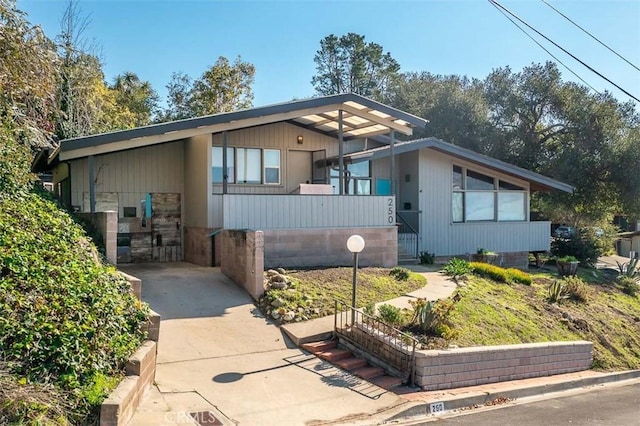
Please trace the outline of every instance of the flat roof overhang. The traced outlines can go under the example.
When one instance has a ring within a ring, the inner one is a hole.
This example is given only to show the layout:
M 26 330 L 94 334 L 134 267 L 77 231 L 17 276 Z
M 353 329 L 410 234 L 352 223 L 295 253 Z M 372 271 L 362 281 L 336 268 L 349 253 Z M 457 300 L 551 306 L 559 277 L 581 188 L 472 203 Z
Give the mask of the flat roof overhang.
M 453 157 L 461 159 L 529 182 L 531 190 L 540 191 L 558 190 L 569 193 L 573 193 L 575 187 L 529 170 L 510 164 L 465 148 L 460 147 L 436 138 L 425 138 L 409 141 L 399 142 L 394 145 L 394 156 L 405 153 L 427 148 L 447 154 Z M 390 157 L 391 153 L 390 145 L 343 155 L 345 163 L 356 163 Z M 323 160 L 317 160 L 321 164 L 334 164 L 338 157 L 331 157 Z
M 48 157 L 49 164 L 56 160 L 62 161 L 136 148 L 183 139 L 202 134 L 223 132 L 279 122 L 287 122 L 334 137 L 339 136 L 342 121 L 342 134 L 344 139 L 362 138 L 389 133 L 394 131 L 407 135 L 413 135 L 413 127 L 426 127 L 426 120 L 356 94 L 349 93 L 294 101 L 267 106 L 159 124 L 131 129 L 64 140 L 59 145 Z

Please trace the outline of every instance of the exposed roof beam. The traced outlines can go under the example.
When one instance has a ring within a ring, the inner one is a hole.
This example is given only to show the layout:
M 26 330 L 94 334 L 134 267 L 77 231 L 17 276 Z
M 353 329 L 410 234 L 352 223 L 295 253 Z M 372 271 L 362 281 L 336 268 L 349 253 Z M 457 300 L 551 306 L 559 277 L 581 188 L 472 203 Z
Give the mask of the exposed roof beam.
M 342 108 L 346 111 L 365 119 L 384 125 L 406 135 L 412 135 L 414 131 L 410 127 L 400 124 L 396 123 L 392 120 L 385 118 L 379 117 L 365 110 L 361 110 L 357 108 L 353 107 L 349 105 L 343 105 Z

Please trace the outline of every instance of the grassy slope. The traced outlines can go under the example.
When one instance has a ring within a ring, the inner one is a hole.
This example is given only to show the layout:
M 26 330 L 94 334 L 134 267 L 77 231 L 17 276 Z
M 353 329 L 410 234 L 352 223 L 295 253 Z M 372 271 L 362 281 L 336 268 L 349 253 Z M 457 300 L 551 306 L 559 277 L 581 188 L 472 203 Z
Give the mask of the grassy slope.
M 459 334 L 451 343 L 461 346 L 490 345 L 549 341 L 554 340 L 588 340 L 594 342 L 594 368 L 609 370 L 617 369 L 640 368 L 640 299 L 624 294 L 606 281 L 591 278 L 592 283 L 588 284 L 590 297 L 587 303 L 564 301 L 557 306 L 546 302 L 547 287 L 553 277 L 543 274 L 534 276 L 534 284 L 530 287 L 515 284 L 511 286 L 473 277 L 458 291 L 462 297 L 451 318 Z M 563 321 L 563 314 L 569 314 L 574 322 Z
M 291 271 L 287 271 L 287 275 L 295 281 L 295 293 L 288 290 L 271 290 L 267 296 L 271 301 L 276 297 L 288 298 L 286 309 L 302 306 L 306 311 L 306 315 L 309 319 L 334 314 L 334 299 L 342 300 L 350 304 L 352 288 L 352 268 L 332 268 L 330 269 Z M 408 281 L 399 281 L 390 276 L 388 269 L 380 268 L 363 268 L 358 270 L 357 305 L 362 306 L 391 299 L 426 286 L 426 280 L 421 274 L 411 273 Z M 308 303 L 301 305 L 297 304 L 302 300 L 302 295 L 307 297 Z

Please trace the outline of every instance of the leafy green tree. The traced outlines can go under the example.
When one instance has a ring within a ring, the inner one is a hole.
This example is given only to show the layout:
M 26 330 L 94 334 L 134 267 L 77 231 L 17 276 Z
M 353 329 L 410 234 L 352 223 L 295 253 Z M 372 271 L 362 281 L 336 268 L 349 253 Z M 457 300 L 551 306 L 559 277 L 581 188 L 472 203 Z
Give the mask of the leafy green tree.
M 204 72 L 198 79 L 192 80 L 190 76 L 182 72 L 172 73 L 171 80 L 167 86 L 168 92 L 168 107 L 160 121 L 175 120 L 232 111 L 251 107 L 253 102 L 253 95 L 252 86 L 255 74 L 255 67 L 248 62 L 243 61 L 239 56 L 232 64 L 227 58 L 220 56 L 215 64 Z
M 482 153 L 488 150 L 493 139 L 489 137 L 492 133 L 492 127 L 488 117 L 490 112 L 483 95 L 483 88 L 481 82 L 477 80 L 470 80 L 465 77 L 436 75 L 426 72 L 403 74 L 397 78 L 387 97 L 387 102 L 397 108 L 428 119 L 429 123 L 425 129 L 416 129 L 413 137 L 423 137 L 432 136 Z
M 349 33 L 340 37 L 331 34 L 320 41 L 320 49 L 316 53 L 314 60 L 317 72 L 311 81 L 318 95 L 327 95 L 350 92 L 380 100 L 384 99 L 388 87 L 398 75 L 400 68 L 399 63 L 393 58 L 389 52 L 384 53 L 382 46 L 372 42 L 366 43 L 364 36 L 354 33 Z
M 24 12 L 18 11 L 15 0 L 0 0 L 0 125 L 14 132 L 18 142 L 35 148 L 49 145 L 52 131 L 50 120 L 56 105 L 54 94 L 56 83 L 56 69 L 58 61 L 54 44 L 47 38 L 39 27 L 31 25 L 25 18 Z
M 137 127 L 151 124 L 159 109 L 159 97 L 148 81 L 141 81 L 135 72 L 125 72 L 115 77 L 113 85 L 109 89 L 114 91 L 116 105 L 122 114 L 127 114 L 130 127 Z

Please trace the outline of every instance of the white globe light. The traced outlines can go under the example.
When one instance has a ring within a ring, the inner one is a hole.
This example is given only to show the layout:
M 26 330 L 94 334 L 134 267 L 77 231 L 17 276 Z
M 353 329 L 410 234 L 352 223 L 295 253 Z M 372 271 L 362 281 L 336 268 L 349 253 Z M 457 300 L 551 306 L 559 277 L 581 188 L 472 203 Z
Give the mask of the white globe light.
M 365 246 L 365 241 L 363 237 L 359 235 L 353 235 L 348 238 L 347 242 L 347 246 L 348 250 L 352 253 L 361 253 Z

